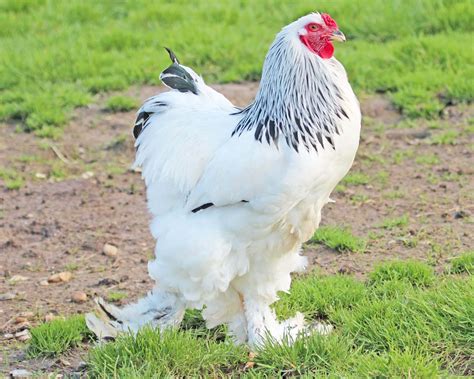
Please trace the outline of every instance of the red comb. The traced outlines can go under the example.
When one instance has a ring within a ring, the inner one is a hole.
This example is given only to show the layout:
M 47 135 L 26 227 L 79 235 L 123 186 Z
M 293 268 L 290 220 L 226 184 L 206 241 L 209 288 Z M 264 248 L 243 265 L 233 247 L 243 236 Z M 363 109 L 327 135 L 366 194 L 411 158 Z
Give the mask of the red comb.
M 321 16 L 323 20 L 326 24 L 328 27 L 337 29 L 338 28 L 337 23 L 333 20 L 329 14 L 325 13 L 324 12 Z

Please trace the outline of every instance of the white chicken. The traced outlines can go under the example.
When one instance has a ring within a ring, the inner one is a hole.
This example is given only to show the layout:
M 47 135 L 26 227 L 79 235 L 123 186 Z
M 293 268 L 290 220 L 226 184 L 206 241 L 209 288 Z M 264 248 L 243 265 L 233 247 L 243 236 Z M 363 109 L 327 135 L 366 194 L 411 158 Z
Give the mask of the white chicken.
M 114 337 L 120 331 L 135 331 L 147 324 L 161 328 L 179 325 L 187 308 L 200 308 L 208 327 L 226 323 L 237 343 L 261 344 L 268 333 L 276 340 L 291 339 L 308 332 L 302 314 L 280 323 L 270 306 L 278 299 L 278 291 L 289 291 L 292 272 L 303 270 L 307 261 L 301 254 L 301 244 L 310 238 L 320 222 L 322 207 L 329 202 L 330 193 L 351 167 L 358 147 L 361 121 L 359 104 L 352 90 L 343 67 L 334 57 L 333 40 L 345 41 L 336 23 L 328 14 L 311 13 L 283 28 L 271 46 L 264 63 L 260 86 L 254 102 L 244 109 L 237 109 L 222 95 L 211 88 L 191 69 L 180 64 L 173 53 L 169 51 L 173 64 L 161 74 L 161 80 L 172 90 L 149 98 L 139 110 L 134 132 L 136 139 L 136 165 L 141 167 L 147 190 L 148 206 L 153 218 L 150 230 L 156 239 L 155 260 L 149 263 L 149 273 L 156 283 L 146 297 L 121 309 L 98 299 L 98 304 L 106 319 L 87 314 L 88 326 L 103 337 Z M 328 332 L 329 326 L 319 325 L 319 332 Z

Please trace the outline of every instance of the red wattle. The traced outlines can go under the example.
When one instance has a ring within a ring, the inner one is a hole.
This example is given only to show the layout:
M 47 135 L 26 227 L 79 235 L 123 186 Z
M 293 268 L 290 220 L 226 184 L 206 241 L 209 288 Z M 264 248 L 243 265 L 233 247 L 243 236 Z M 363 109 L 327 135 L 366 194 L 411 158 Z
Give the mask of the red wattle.
M 334 53 L 334 47 L 332 43 L 331 42 L 327 42 L 319 51 L 318 53 L 320 57 L 324 59 L 331 59 Z

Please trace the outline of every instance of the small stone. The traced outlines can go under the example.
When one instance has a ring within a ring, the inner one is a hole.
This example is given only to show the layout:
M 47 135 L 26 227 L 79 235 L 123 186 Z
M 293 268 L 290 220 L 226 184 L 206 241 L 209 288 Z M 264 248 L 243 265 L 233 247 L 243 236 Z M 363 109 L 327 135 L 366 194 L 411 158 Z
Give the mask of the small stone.
M 77 291 L 73 293 L 72 298 L 71 298 L 73 302 L 78 303 L 82 303 L 87 301 L 87 294 L 81 291 Z
M 72 277 L 72 273 L 67 271 L 66 272 L 62 272 L 58 274 L 61 281 L 64 282 L 68 282 Z
M 96 285 L 97 286 L 108 286 L 117 285 L 118 283 L 118 281 L 114 279 L 104 278 L 105 279 L 101 279 Z
M 15 369 L 11 371 L 10 372 L 9 374 L 11 378 L 27 378 L 32 376 L 32 373 L 27 370 L 23 369 Z
M 36 178 L 39 179 L 46 179 L 47 177 L 47 175 L 43 173 L 37 172 L 35 175 Z
M 52 275 L 47 279 L 48 283 L 57 283 L 61 281 L 60 276 L 59 278 L 59 274 L 54 274 Z
M 25 317 L 21 316 L 17 316 L 14 321 L 17 325 L 18 324 L 22 323 L 27 322 L 28 319 Z
M 249 352 L 248 356 L 248 360 L 245 365 L 244 368 L 244 370 L 247 370 L 253 368 L 255 364 L 254 360 L 256 356 L 256 353 L 254 352 Z
M 62 272 L 55 274 L 51 275 L 48 279 L 48 282 L 51 283 L 67 282 L 71 280 L 72 276 L 72 273 L 67 271 L 66 272 Z
M 84 179 L 89 179 L 93 177 L 94 175 L 95 174 L 91 171 L 86 171 L 88 172 L 85 172 L 80 176 Z
M 103 252 L 106 256 L 111 257 L 116 257 L 118 252 L 118 248 L 112 244 L 106 243 L 103 248 Z
M 454 214 L 454 219 L 460 219 L 468 217 L 468 213 L 466 211 L 460 210 L 461 211 L 456 211 Z
M 59 362 L 64 366 L 71 366 L 71 363 L 67 360 L 63 358 L 59 358 Z
M 244 367 L 244 370 L 247 370 L 253 368 L 255 364 L 255 362 L 251 361 L 248 362 L 247 361 Z
M 10 333 L 5 334 L 3 335 L 3 339 L 7 340 L 12 339 L 15 337 L 14 334 Z
M 427 130 L 422 130 L 420 131 L 414 131 L 412 134 L 414 138 L 420 139 L 424 139 L 430 136 L 432 134 Z
M 42 286 L 48 286 L 49 284 L 48 280 L 43 280 L 38 283 Z
M 5 301 L 15 299 L 16 295 L 15 293 L 2 293 L 4 294 L 0 294 L 0 301 Z
M 28 330 L 28 329 L 25 329 L 21 331 L 15 333 L 15 338 L 20 341 L 23 342 L 28 340 L 32 337 L 31 336 Z
M 19 331 L 15 333 L 14 333 L 16 338 L 26 335 L 30 334 L 28 333 L 30 332 L 26 329 Z

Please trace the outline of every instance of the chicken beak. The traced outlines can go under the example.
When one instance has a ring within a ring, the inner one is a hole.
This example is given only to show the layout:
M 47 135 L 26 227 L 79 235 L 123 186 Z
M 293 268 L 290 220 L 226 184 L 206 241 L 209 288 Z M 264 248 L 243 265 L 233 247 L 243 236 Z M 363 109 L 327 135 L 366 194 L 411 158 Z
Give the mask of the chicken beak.
M 346 41 L 346 37 L 345 36 L 340 30 L 335 30 L 331 35 L 331 40 L 335 41 L 344 42 Z

